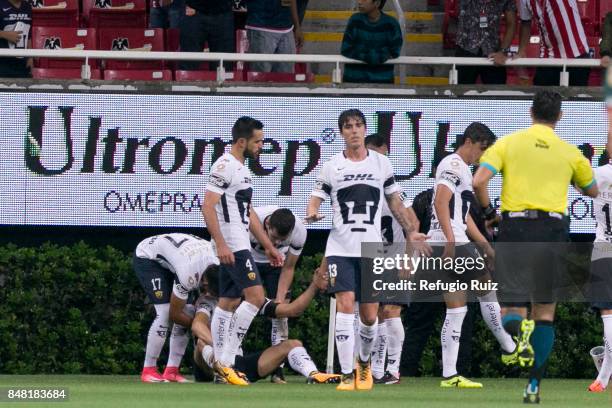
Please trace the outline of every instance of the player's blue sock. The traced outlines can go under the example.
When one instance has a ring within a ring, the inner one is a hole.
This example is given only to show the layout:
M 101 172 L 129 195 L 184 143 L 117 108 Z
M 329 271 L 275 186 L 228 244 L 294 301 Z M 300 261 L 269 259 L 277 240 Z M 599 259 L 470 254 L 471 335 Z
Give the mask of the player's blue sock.
M 553 322 L 549 321 L 535 321 L 535 328 L 530 340 L 534 350 L 535 358 L 535 362 L 530 374 L 529 381 L 532 389 L 536 386 L 538 386 L 543 376 L 549 356 L 553 347 L 555 334 L 554 331 Z
M 505 331 L 511 335 L 511 336 L 516 337 L 519 335 L 521 323 L 523 319 L 523 317 L 517 314 L 510 314 L 506 314 L 506 315 L 502 317 L 502 325 Z

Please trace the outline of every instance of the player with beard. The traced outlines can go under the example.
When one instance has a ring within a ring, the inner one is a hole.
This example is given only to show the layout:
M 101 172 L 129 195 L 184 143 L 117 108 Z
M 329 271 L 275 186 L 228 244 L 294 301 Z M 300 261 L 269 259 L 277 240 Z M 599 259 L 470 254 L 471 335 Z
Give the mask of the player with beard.
M 246 159 L 256 160 L 259 156 L 263 143 L 263 124 L 258 120 L 248 117 L 240 117 L 232 127 L 232 146 L 230 152 L 223 155 L 212 165 L 204 199 L 202 210 L 207 228 L 215 245 L 220 263 L 220 296 L 211 324 L 214 353 L 217 360 L 214 366 L 216 372 L 230 384 L 239 385 L 248 385 L 248 381 L 232 368 L 236 354 L 254 318 L 265 301 L 264 291 L 259 273 L 250 251 L 251 245 L 248 233 L 252 233 L 261 244 L 272 265 L 282 265 L 283 257 L 268 238 L 255 212 L 251 211 L 252 187 L 252 175 L 246 164 Z

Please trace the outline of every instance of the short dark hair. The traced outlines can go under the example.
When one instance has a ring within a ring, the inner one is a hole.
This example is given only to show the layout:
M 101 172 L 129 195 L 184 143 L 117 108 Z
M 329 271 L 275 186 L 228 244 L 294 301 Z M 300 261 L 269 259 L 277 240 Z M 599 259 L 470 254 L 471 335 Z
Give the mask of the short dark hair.
M 365 138 L 365 142 L 366 146 L 369 145 L 376 147 L 380 147 L 389 145 L 388 144 L 386 138 L 382 135 L 378 133 L 374 133 L 374 134 L 369 135 Z
M 243 116 L 238 119 L 235 123 L 232 128 L 232 142 L 235 143 L 242 138 L 246 139 L 248 141 L 253 135 L 254 130 L 259 130 L 263 129 L 263 124 L 258 120 L 247 116 Z
M 378 9 L 379 7 L 379 10 L 382 10 L 386 3 L 386 0 L 379 0 L 380 2 Z
M 474 143 L 482 142 L 483 144 L 490 145 L 494 143 L 496 139 L 496 135 L 485 125 L 479 122 L 472 122 L 465 130 L 462 136 L 458 138 L 457 143 L 458 147 L 464 144 L 466 139 L 470 139 Z
M 219 296 L 219 265 L 210 265 L 204 273 L 210 295 L 217 297 Z
M 531 111 L 534 119 L 540 121 L 547 123 L 556 123 L 559 119 L 561 111 L 562 97 L 558 92 L 547 90 L 539 91 L 534 95 Z
M 366 120 L 364 114 L 358 109 L 350 109 L 343 111 L 340 115 L 338 119 L 338 124 L 340 131 L 342 131 L 343 125 L 350 119 L 361 119 L 365 126 L 366 124 Z
M 270 226 L 275 229 L 278 234 L 284 237 L 288 236 L 294 228 L 296 220 L 294 215 L 289 209 L 281 208 L 276 210 L 269 216 L 268 221 Z

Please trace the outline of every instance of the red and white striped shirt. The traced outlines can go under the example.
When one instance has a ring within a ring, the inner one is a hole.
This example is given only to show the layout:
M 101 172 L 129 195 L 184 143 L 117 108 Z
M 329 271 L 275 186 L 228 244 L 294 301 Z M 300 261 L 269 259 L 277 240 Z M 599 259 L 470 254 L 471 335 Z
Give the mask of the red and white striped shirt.
M 535 15 L 541 38 L 541 57 L 548 58 L 575 58 L 587 53 L 589 48 L 577 5 L 575 0 L 520 0 L 519 14 L 522 21 L 530 21 Z

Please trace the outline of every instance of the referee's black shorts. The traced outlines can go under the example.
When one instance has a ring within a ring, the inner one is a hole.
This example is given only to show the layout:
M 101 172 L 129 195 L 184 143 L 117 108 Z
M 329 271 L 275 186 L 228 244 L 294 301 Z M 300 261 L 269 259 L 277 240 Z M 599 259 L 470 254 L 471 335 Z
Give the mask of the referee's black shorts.
M 499 284 L 498 298 L 504 307 L 523 307 L 532 303 L 551 303 L 557 300 L 557 291 L 565 275 L 566 267 L 564 256 L 567 250 L 569 234 L 568 229 L 568 223 L 565 217 L 552 217 L 538 210 L 538 217 L 531 219 L 519 217 L 509 217 L 507 213 L 503 213 L 496 245 L 496 266 L 495 277 Z

